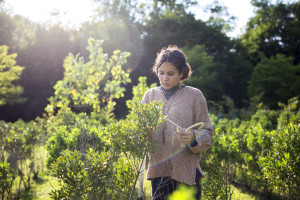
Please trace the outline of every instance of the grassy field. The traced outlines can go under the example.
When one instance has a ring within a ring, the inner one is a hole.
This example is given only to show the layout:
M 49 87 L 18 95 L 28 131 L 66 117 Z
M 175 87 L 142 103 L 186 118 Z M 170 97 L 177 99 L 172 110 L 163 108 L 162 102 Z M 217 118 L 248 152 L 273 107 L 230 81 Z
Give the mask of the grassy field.
M 22 199 L 35 200 L 40 199 L 42 200 L 51 199 L 49 193 L 51 190 L 59 188 L 58 182 L 56 178 L 50 176 L 48 169 L 47 171 L 46 162 L 46 158 L 47 152 L 44 147 L 45 146 L 39 145 L 35 147 L 34 154 L 33 156 L 36 170 L 37 168 L 38 170 L 39 168 L 38 179 L 34 180 L 32 179 L 33 175 L 33 173 L 31 173 L 31 189 L 28 191 L 24 191 L 24 188 L 22 183 L 20 189 L 21 197 Z M 20 176 L 17 176 L 14 182 L 12 189 L 13 194 L 15 195 L 17 194 L 19 190 L 20 180 Z M 26 159 L 28 160 L 22 161 L 25 162 L 21 166 L 23 167 L 23 171 L 26 175 L 27 174 L 29 170 L 28 166 L 30 166 L 31 160 Z
M 32 181 L 31 190 L 22 194 L 22 199 L 35 200 L 49 200 L 51 199 L 49 193 L 51 190 L 59 188 L 58 182 L 56 179 L 56 178 L 50 176 L 46 173 L 44 173 L 38 180 Z

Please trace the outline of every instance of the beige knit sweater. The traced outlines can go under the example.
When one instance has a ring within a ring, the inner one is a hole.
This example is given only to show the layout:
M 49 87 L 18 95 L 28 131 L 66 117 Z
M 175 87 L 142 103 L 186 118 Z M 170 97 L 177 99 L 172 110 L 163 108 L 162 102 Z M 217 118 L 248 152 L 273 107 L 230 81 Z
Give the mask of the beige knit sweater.
M 200 90 L 189 86 L 187 86 L 177 91 L 168 101 L 165 97 L 163 91 L 158 88 L 160 87 L 153 88 L 147 91 L 144 96 L 142 102 L 145 103 L 149 103 L 153 101 L 160 101 L 164 104 L 163 109 L 163 114 L 182 127 L 186 128 L 198 122 L 204 122 L 204 125 L 201 130 L 194 128 L 194 130 L 197 140 L 197 145 L 193 147 L 189 145 L 185 148 L 181 147 L 180 143 L 175 134 L 176 126 L 168 121 L 159 129 L 159 132 L 152 135 L 151 139 L 156 143 L 154 151 L 148 154 L 149 160 L 147 179 L 150 180 L 157 177 L 170 177 L 180 182 L 190 185 L 195 185 L 196 168 L 198 168 L 202 176 L 205 176 L 200 167 L 201 153 L 210 148 L 212 144 L 213 128 L 208 113 L 207 103 L 205 98 Z

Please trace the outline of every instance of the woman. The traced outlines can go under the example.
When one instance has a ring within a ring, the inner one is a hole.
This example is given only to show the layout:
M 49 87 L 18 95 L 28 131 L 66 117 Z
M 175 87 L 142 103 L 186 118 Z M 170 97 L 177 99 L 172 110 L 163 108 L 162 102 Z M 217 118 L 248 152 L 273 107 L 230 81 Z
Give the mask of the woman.
M 201 153 L 205 151 L 211 147 L 213 131 L 212 124 L 208 114 L 208 110 L 206 100 L 201 91 L 198 89 L 182 84 L 183 81 L 190 77 L 191 73 L 191 68 L 186 59 L 183 52 L 177 46 L 170 46 L 161 50 L 157 55 L 153 69 L 154 73 L 158 76 L 160 83 L 160 87 L 153 88 L 147 91 L 144 96 L 142 102 L 147 103 L 154 101 L 160 101 L 164 104 L 163 109 L 163 115 L 167 116 L 168 120 L 161 126 L 158 133 L 151 136 L 151 140 L 156 143 L 154 151 L 149 154 L 149 164 L 148 168 L 147 179 L 151 180 L 152 198 L 156 200 L 164 199 L 176 189 L 179 183 L 190 185 L 195 185 L 197 189 L 197 194 L 196 198 L 199 199 L 201 195 L 201 191 L 200 178 L 204 176 L 199 164 L 201 157 Z M 198 127 L 185 131 L 186 128 L 203 121 L 204 125 L 199 131 Z M 183 129 L 176 128 L 180 125 Z M 183 143 L 186 147 L 181 147 Z

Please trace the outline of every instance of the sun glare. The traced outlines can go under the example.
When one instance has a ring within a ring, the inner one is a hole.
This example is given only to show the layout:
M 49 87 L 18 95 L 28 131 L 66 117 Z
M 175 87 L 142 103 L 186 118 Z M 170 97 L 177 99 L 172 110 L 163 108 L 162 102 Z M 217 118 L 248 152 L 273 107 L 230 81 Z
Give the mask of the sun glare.
M 53 23 L 57 23 L 58 22 L 66 26 L 78 26 L 82 22 L 86 21 L 92 16 L 95 5 L 89 0 L 25 0 L 27 1 L 21 0 L 8 0 L 4 3 L 6 3 L 11 10 L 12 10 L 13 14 L 18 14 L 23 16 L 33 21 L 41 23 L 46 23 L 44 22 Z

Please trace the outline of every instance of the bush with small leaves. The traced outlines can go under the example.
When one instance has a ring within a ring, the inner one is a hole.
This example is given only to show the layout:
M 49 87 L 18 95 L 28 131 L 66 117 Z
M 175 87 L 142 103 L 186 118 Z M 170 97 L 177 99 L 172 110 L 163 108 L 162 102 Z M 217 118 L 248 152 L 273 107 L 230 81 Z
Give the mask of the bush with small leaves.
M 11 189 L 12 189 L 13 182 L 15 178 L 14 170 L 9 166 L 9 163 L 4 162 L 0 162 L 0 188 L 1 200 L 2 198 L 4 200 L 6 196 L 6 199 L 8 199 L 12 198 L 12 193 Z

